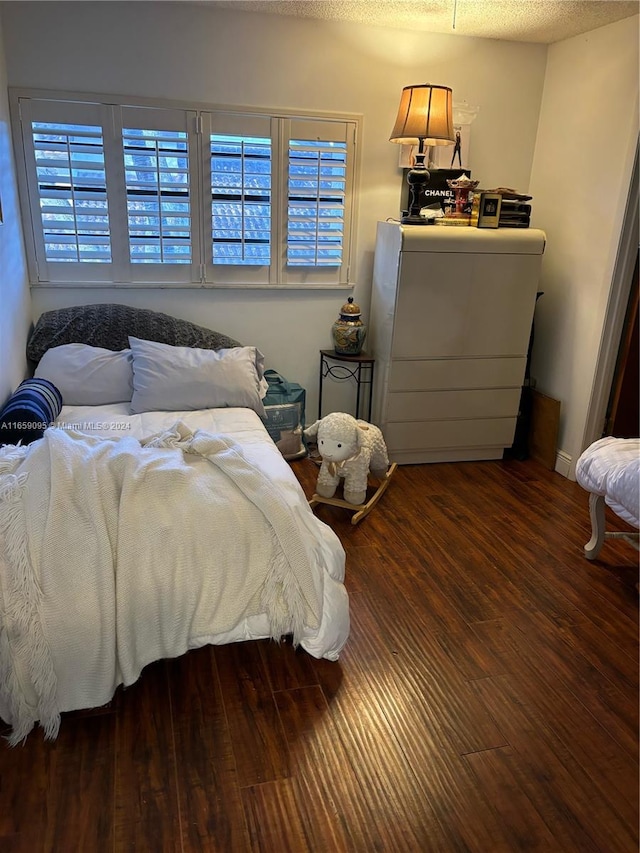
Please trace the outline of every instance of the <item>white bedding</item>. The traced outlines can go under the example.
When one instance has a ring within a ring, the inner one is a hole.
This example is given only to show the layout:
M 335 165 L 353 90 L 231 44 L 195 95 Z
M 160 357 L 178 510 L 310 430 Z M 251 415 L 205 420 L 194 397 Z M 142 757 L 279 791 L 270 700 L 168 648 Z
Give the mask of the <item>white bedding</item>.
M 127 403 L 108 406 L 63 408 L 55 429 L 29 448 L 0 450 L 0 646 L 0 716 L 14 726 L 14 741 L 23 738 L 37 719 L 51 737 L 56 735 L 60 712 L 105 704 L 119 684 L 132 684 L 146 664 L 161 657 L 172 657 L 199 646 L 275 636 L 288 625 L 304 649 L 314 656 L 336 660 L 349 634 L 348 598 L 344 586 L 344 550 L 332 530 L 315 518 L 294 475 L 253 411 L 246 409 L 216 409 L 192 412 L 158 412 L 129 415 Z M 27 531 L 28 576 L 15 585 L 18 546 L 8 533 L 14 512 Z M 167 465 L 178 485 L 155 497 L 156 482 L 167 484 Z M 287 587 L 293 591 L 274 603 L 273 589 Z M 226 599 L 220 571 L 228 578 Z M 166 567 L 160 563 L 173 542 Z M 164 433 L 162 439 L 149 442 L 150 437 Z M 74 517 L 72 530 L 64 519 Z
M 604 497 L 606 504 L 620 517 L 636 528 L 640 528 L 640 439 L 623 439 L 612 437 L 605 437 L 595 442 L 586 449 L 579 458 L 576 467 L 576 479 L 581 486 L 593 494 Z

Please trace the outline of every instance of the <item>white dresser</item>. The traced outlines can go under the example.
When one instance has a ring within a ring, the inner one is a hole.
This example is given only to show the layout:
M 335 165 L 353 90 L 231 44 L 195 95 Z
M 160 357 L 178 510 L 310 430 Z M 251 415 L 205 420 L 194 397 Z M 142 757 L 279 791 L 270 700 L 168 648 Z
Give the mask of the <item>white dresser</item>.
M 381 427 L 393 462 L 406 463 L 498 459 L 513 442 L 545 242 L 544 231 L 533 229 L 478 229 L 473 227 L 411 226 L 379 222 L 377 232 L 368 348 L 376 359 L 373 421 Z

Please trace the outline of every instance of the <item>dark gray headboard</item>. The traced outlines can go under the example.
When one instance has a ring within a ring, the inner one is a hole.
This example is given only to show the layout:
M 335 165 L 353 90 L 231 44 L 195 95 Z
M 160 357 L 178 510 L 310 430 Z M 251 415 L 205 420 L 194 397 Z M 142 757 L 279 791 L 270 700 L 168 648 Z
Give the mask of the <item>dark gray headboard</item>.
M 37 364 L 48 349 L 68 343 L 81 343 L 113 350 L 128 349 L 128 336 L 178 346 L 194 347 L 213 350 L 241 346 L 239 342 L 223 334 L 153 310 L 136 308 L 119 304 L 91 304 L 47 311 L 40 316 L 27 343 L 27 358 Z

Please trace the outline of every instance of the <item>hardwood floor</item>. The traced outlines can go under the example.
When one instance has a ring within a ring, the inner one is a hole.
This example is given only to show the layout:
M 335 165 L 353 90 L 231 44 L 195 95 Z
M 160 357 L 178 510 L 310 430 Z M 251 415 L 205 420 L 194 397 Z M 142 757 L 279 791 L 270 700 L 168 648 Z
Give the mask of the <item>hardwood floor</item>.
M 346 547 L 352 633 L 339 662 L 318 661 L 286 644 L 265 641 L 206 648 L 148 667 L 137 684 L 117 694 L 106 709 L 65 715 L 58 740 L 49 744 L 35 731 L 21 748 L 0 747 L 0 851 L 78 853 L 184 851 L 327 853 L 386 851 L 426 853 L 549 851 L 556 853 L 636 853 L 638 849 L 638 554 L 622 540 L 607 541 L 596 563 L 583 558 L 582 547 L 589 537 L 587 495 L 579 486 L 529 460 L 401 467 L 378 507 L 356 528 L 346 510 L 320 505 L 315 513 L 335 529 Z M 308 495 L 312 493 L 318 468 L 305 459 L 292 465 Z

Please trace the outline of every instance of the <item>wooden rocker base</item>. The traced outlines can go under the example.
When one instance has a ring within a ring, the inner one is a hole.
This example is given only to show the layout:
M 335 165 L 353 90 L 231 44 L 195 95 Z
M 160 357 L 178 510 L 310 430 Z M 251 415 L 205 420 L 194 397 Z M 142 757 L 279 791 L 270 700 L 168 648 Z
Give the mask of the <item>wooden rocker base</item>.
M 319 504 L 324 504 L 332 506 L 341 507 L 355 512 L 350 524 L 355 525 L 367 515 L 379 500 L 386 490 L 393 475 L 397 467 L 397 463 L 392 463 L 384 476 L 381 480 L 380 484 L 369 500 L 362 504 L 354 504 L 340 498 L 330 497 L 324 497 L 314 493 L 309 502 L 310 507 L 312 508 Z

